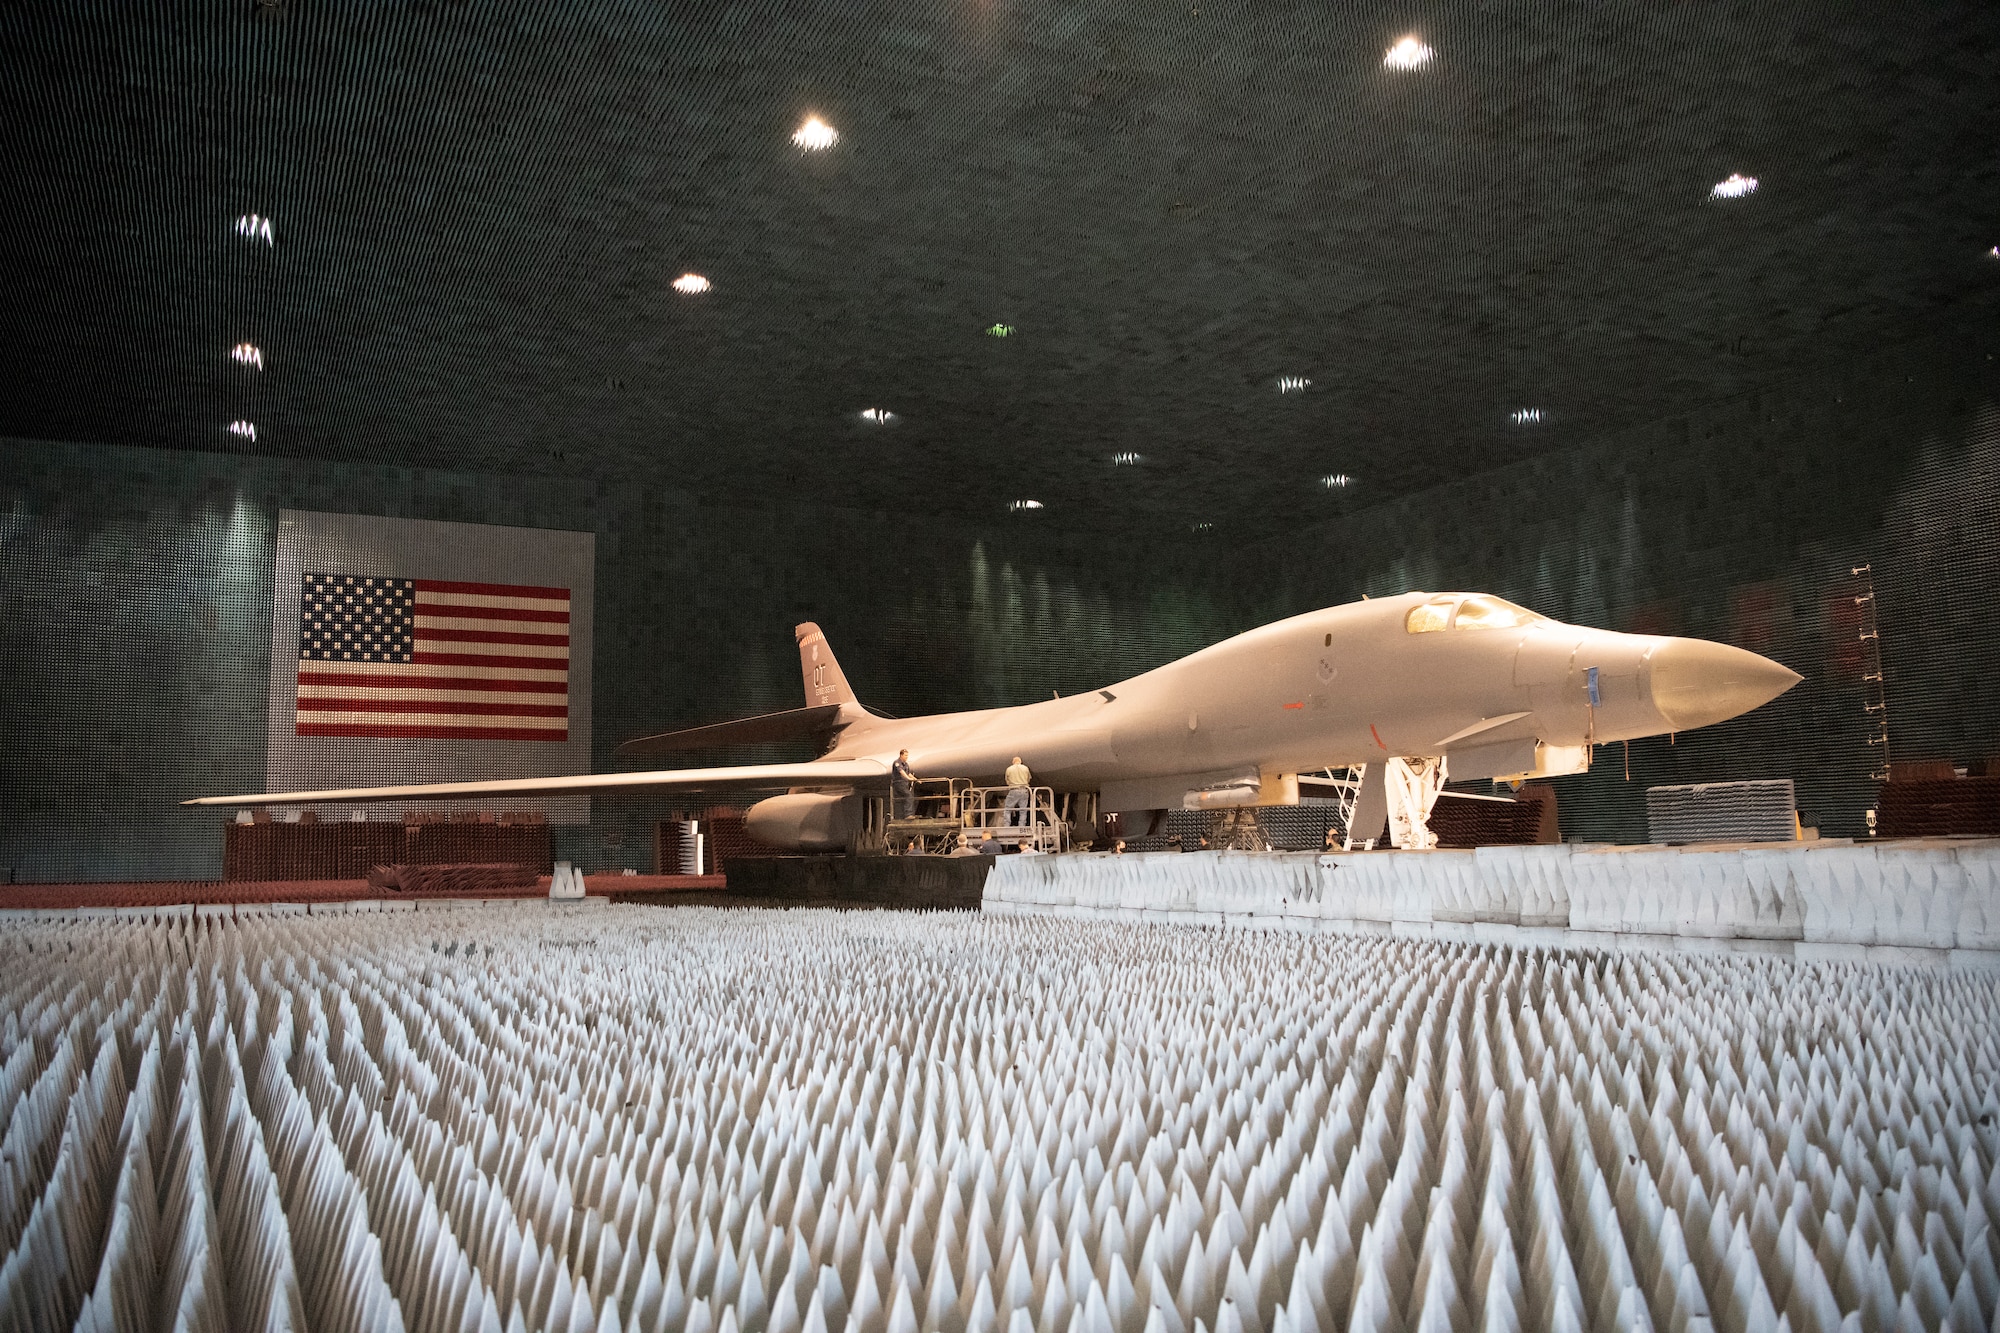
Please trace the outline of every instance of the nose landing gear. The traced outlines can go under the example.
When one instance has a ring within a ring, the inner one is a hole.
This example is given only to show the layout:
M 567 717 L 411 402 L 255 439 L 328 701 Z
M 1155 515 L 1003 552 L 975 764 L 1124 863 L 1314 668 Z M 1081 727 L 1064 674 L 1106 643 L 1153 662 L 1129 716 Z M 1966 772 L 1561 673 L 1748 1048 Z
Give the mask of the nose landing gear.
M 1394 757 L 1362 767 L 1347 826 L 1346 849 L 1353 850 L 1368 848 L 1381 838 L 1386 819 L 1388 835 L 1387 845 L 1404 850 L 1427 850 L 1438 844 L 1426 822 L 1446 779 L 1446 759 Z

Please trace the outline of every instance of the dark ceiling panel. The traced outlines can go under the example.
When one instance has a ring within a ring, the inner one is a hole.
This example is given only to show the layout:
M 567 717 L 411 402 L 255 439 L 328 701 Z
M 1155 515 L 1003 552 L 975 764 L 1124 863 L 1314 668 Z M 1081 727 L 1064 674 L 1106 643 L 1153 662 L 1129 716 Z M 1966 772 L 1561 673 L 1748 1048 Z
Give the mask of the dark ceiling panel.
M 1798 374 L 1993 308 L 2000 238 L 2000 8 L 1987 4 L 1455 3 L 1341 6 L 1172 0 L 954 4 L 257 3 L 8 7 L 1 14 L 8 293 L 0 314 L 0 434 L 527 472 L 666 473 L 697 494 L 991 513 L 1019 493 L 1044 499 L 1049 520 L 1159 533 L 1199 519 L 1257 530 L 1323 516 L 1329 506 L 1402 493 Z M 1439 53 L 1422 71 L 1384 69 L 1385 48 L 1415 30 Z M 836 147 L 808 155 L 789 136 L 814 112 L 840 129 Z M 1751 198 L 1715 203 L 1708 187 L 1737 170 L 1762 182 Z M 237 236 L 234 220 L 270 216 L 274 244 Z M 715 284 L 694 298 L 668 286 L 691 269 Z M 228 357 L 246 339 L 264 351 L 261 372 Z M 1314 487 L 1330 471 L 1359 479 L 1343 497 Z M 874 405 L 900 414 L 887 428 L 855 415 Z M 1546 420 L 1517 428 L 1508 411 L 1532 404 Z

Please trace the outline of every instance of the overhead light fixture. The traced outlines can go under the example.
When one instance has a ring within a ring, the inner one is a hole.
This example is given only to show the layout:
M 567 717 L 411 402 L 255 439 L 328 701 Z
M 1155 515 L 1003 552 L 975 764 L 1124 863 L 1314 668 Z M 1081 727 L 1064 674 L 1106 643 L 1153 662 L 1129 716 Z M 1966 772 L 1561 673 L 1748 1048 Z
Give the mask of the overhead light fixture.
M 1733 173 L 1729 177 L 1713 186 L 1710 197 L 1714 199 L 1733 199 L 1745 197 L 1757 190 L 1759 182 L 1756 178 Z
M 2000 259 L 2000 244 L 1989 249 L 1986 253 L 1988 258 Z
M 1029 499 L 1018 499 L 1011 502 L 1008 507 L 1012 511 L 1019 512 L 1023 511 L 1040 510 L 1044 508 L 1043 503 L 1037 500 Z
M 252 441 L 256 440 L 256 429 L 253 423 L 241 420 L 237 420 L 230 423 L 228 429 L 231 434 Z
M 710 290 L 712 285 L 708 279 L 701 275 L 690 272 L 682 275 L 673 281 L 672 286 L 676 291 L 690 295 L 704 293 Z
M 1354 480 L 1349 474 L 1332 474 L 1321 478 L 1322 487 L 1329 490 L 1342 490 L 1352 485 Z
M 1115 466 L 1135 466 L 1141 462 L 1142 456 L 1136 452 L 1127 451 L 1115 454 L 1112 461 Z
M 1014 331 L 1014 326 L 1003 323 L 996 323 L 983 331 L 990 337 L 1003 338 L 1010 336 Z
M 260 239 L 268 244 L 274 243 L 271 219 L 253 213 L 240 216 L 236 221 L 236 230 L 239 235 L 252 240 Z
M 1521 408 L 1510 413 L 1510 419 L 1514 424 L 1521 425 L 1536 423 L 1543 421 L 1543 411 L 1539 408 Z
M 259 348 L 247 341 L 236 345 L 231 352 L 232 358 L 240 364 L 253 367 L 259 370 L 263 369 L 263 358 Z
M 859 416 L 865 421 L 880 425 L 889 425 L 898 419 L 897 414 L 884 409 L 871 407 L 860 412 Z
M 1281 376 L 1278 381 L 1278 387 L 1281 394 L 1301 392 L 1308 388 L 1312 382 L 1309 378 L 1294 376 Z
M 808 151 L 819 151 L 832 146 L 839 137 L 837 131 L 816 116 L 810 116 L 792 137 L 792 141 L 798 146 Z
M 1435 51 L 1412 34 L 1403 38 L 1390 48 L 1386 54 L 1383 62 L 1386 67 L 1407 70 L 1418 69 L 1428 64 L 1435 56 Z

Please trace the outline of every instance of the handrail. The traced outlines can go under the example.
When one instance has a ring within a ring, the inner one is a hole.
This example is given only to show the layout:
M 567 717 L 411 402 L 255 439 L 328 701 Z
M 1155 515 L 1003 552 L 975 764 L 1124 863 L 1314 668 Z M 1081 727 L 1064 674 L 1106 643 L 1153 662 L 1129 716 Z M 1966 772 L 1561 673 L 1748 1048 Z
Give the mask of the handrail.
M 966 778 L 925 778 L 913 783 L 909 815 L 889 818 L 887 831 L 892 841 L 901 838 L 927 851 L 972 846 L 990 832 L 997 842 L 1043 852 L 1059 852 L 1067 848 L 1068 827 L 1061 814 L 1052 787 L 1032 786 L 1025 822 L 1010 823 L 1005 803 L 1010 787 L 978 787 Z M 954 826 L 950 836 L 938 837 L 936 826 L 942 822 Z
M 1026 823 L 1010 823 L 1005 801 L 1012 788 L 999 787 L 970 787 L 960 812 L 967 835 L 982 835 L 990 831 L 995 840 L 1044 852 L 1058 852 L 1065 849 L 1068 828 L 1057 811 L 1054 789 L 1044 786 L 1031 786 Z

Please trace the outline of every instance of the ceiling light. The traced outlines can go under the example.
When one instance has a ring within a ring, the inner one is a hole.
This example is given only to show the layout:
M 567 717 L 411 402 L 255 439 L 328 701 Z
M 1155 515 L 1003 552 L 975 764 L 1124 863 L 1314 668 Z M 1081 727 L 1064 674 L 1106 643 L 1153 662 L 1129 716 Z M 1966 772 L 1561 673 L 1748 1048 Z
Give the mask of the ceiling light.
M 862 419 L 880 425 L 890 424 L 897 420 L 897 414 L 884 409 L 871 407 L 863 410 L 858 414 Z
M 1300 392 L 1304 391 L 1313 382 L 1308 378 L 1296 376 L 1282 376 L 1278 381 L 1278 387 L 1281 394 Z
M 1030 499 L 1018 499 L 1011 502 L 1008 507 L 1012 511 L 1018 512 L 1022 511 L 1039 510 L 1044 508 L 1041 501 Z
M 1435 51 L 1413 35 L 1404 37 L 1388 50 L 1383 61 L 1385 66 L 1397 69 L 1419 69 L 1434 59 Z
M 273 243 L 272 220 L 253 213 L 240 216 L 236 221 L 236 230 L 239 235 L 251 239 L 260 239 L 269 244 Z
M 1347 474 L 1332 474 L 1321 478 L 1321 485 L 1327 490 L 1338 490 L 1347 488 L 1353 484 L 1354 479 Z
M 1521 408 L 1510 413 L 1510 420 L 1519 425 L 1538 423 L 1543 420 L 1543 411 L 1539 408 Z
M 1733 172 L 1728 178 L 1712 187 L 1710 198 L 1717 199 L 1729 199 L 1742 198 L 1756 191 L 1759 183 L 1756 178 L 1748 177 Z
M 838 132 L 815 115 L 808 118 L 792 137 L 792 141 L 798 146 L 809 151 L 823 150 L 833 145 L 838 139 Z
M 244 342 L 236 345 L 232 350 L 231 354 L 234 360 L 243 365 L 252 366 L 260 370 L 263 369 L 263 360 L 260 349 L 251 343 Z
M 230 423 L 228 429 L 233 435 L 252 441 L 256 440 L 256 429 L 253 423 L 241 420 L 237 420 Z
M 704 276 L 691 272 L 682 275 L 673 281 L 672 286 L 676 291 L 690 295 L 704 293 L 710 290 L 712 285 Z
M 1987 257 L 1996 259 L 2000 259 L 2000 245 L 1996 245 L 1987 252 Z
M 1112 460 L 1115 466 L 1134 466 L 1140 463 L 1142 456 L 1135 452 L 1126 451 L 1115 454 Z
M 996 323 L 983 331 L 990 337 L 1003 338 L 1010 336 L 1014 331 L 1014 326 L 1002 323 Z

